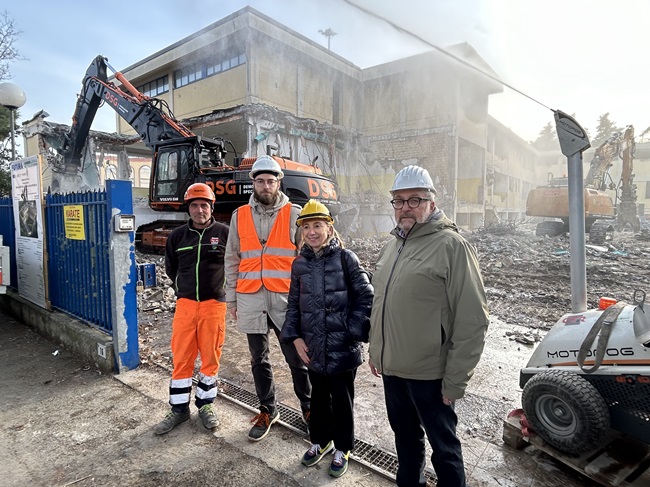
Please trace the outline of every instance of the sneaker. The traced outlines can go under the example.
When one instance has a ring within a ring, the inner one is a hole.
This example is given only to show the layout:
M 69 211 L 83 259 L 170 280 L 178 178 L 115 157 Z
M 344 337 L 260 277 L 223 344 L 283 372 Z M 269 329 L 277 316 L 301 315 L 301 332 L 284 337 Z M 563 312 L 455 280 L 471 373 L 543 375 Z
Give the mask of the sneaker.
M 304 465 L 308 467 L 312 466 L 318 463 L 325 455 L 333 450 L 334 446 L 331 440 L 324 448 L 320 448 L 320 444 L 312 444 L 308 451 L 304 455 L 301 462 Z
M 337 478 L 341 476 L 346 473 L 348 466 L 348 462 L 349 452 L 343 452 L 339 450 L 334 450 L 334 457 L 331 463 L 329 470 L 329 475 Z
M 259 441 L 265 437 L 269 433 L 271 425 L 279 420 L 280 415 L 276 408 L 273 413 L 269 413 L 269 411 L 264 405 L 260 409 L 260 413 L 255 416 L 251 421 L 254 425 L 250 430 L 248 436 L 251 441 Z
M 215 410 L 212 404 L 205 404 L 199 409 L 198 414 L 201 420 L 204 427 L 209 430 L 215 429 L 219 425 L 219 421 Z
M 178 412 L 170 411 L 161 422 L 157 424 L 154 428 L 154 433 L 157 435 L 161 435 L 169 432 L 175 427 L 180 424 L 186 421 L 190 418 L 190 413 L 189 409 L 182 412 Z

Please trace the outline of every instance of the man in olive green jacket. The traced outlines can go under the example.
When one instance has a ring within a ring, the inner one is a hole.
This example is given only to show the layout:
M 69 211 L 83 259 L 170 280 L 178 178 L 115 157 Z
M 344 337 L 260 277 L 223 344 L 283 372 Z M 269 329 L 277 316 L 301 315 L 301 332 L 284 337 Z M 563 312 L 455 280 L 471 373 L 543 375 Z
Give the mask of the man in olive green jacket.
M 457 418 L 454 409 L 454 401 L 463 397 L 465 390 L 482 353 L 489 319 L 485 292 L 474 249 L 458 232 L 457 227 L 434 203 L 435 188 L 427 171 L 419 166 L 407 166 L 398 173 L 391 191 L 397 227 L 392 233 L 396 238 L 382 248 L 373 278 L 375 294 L 372 310 L 369 353 L 371 373 L 382 377 L 389 420 L 395 436 L 398 459 L 397 485 L 424 485 L 425 450 L 424 437 L 425 431 L 433 450 L 432 463 L 440 484 L 449 487 L 467 487 L 460 443 L 456 435 Z

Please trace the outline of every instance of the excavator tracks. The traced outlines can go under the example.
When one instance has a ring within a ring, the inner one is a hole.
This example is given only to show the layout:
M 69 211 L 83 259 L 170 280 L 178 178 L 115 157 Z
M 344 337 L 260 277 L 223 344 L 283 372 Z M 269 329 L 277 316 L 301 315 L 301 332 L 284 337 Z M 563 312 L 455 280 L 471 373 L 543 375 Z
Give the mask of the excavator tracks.
M 591 226 L 589 233 L 589 243 L 596 245 L 601 245 L 605 243 L 613 240 L 614 232 L 614 226 L 612 222 L 608 221 L 595 221 Z

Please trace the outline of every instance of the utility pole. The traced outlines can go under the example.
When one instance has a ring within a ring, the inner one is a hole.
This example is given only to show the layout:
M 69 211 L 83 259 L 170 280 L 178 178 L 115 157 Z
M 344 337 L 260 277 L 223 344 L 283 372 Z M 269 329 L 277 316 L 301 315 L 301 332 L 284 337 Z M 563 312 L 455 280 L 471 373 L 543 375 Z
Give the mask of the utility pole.
M 320 31 L 318 32 L 327 37 L 328 46 L 328 50 L 331 50 L 330 45 L 331 37 L 332 37 L 338 34 L 331 29 L 332 28 L 328 28 L 325 30 L 318 30 Z

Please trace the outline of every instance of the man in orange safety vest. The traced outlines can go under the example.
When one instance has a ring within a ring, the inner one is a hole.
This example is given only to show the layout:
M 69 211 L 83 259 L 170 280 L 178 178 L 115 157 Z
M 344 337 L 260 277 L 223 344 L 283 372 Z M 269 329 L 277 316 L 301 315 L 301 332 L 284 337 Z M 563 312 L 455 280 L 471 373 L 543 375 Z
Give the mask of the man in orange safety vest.
M 225 259 L 226 279 L 226 300 L 240 331 L 246 333 L 251 357 L 252 370 L 256 391 L 260 404 L 260 412 L 252 420 L 253 425 L 248 434 L 250 440 L 259 441 L 267 435 L 272 424 L 279 419 L 273 373 L 269 357 L 269 332 L 273 331 L 277 339 L 283 325 L 286 311 L 291 272 L 291 265 L 298 253 L 296 243 L 300 234 L 296 224 L 301 208 L 297 205 L 290 203 L 288 198 L 280 189 L 280 182 L 284 175 L 279 163 L 270 156 L 260 156 L 254 163 L 249 175 L 253 182 L 253 191 L 248 204 L 237 209 L 232 215 Z M 290 368 L 295 393 L 300 402 L 304 422 L 308 424 L 310 411 L 311 387 L 307 369 L 292 344 L 279 344 L 283 354 Z

